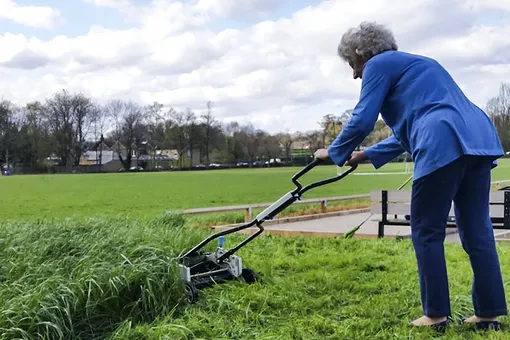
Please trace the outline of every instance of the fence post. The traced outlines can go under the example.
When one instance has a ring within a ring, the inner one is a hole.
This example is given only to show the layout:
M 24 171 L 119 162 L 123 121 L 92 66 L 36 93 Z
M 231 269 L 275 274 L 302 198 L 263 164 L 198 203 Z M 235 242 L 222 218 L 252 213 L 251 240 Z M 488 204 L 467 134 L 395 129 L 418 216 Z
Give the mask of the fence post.
M 249 206 L 244 210 L 244 218 L 245 222 L 247 222 L 251 220 L 252 218 L 252 208 L 253 207 Z
M 327 211 L 327 199 L 323 199 L 321 202 L 321 211 L 322 213 L 326 213 Z

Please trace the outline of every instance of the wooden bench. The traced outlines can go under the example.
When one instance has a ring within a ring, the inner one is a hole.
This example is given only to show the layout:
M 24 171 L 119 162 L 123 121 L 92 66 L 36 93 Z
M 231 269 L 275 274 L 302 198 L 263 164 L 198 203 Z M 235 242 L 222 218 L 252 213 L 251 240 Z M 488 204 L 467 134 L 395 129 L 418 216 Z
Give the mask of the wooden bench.
M 385 226 L 410 226 L 410 222 L 409 218 L 410 214 L 411 191 L 393 191 L 384 190 L 380 191 L 371 191 L 371 213 L 375 215 L 380 215 L 380 219 L 377 219 L 378 225 L 378 238 L 384 237 L 384 230 Z M 499 229 L 510 230 L 510 191 L 507 190 L 503 191 L 490 191 L 490 216 L 494 229 Z M 455 220 L 454 205 L 452 204 L 447 225 L 448 228 L 456 228 Z

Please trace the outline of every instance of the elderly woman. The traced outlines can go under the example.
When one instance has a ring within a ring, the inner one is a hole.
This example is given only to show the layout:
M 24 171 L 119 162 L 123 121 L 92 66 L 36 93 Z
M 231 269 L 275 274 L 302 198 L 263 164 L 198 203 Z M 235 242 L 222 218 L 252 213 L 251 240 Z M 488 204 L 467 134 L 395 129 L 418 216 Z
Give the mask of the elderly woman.
M 441 330 L 448 324 L 451 314 L 447 273 L 444 251 L 445 230 L 449 211 L 454 201 L 457 227 L 463 247 L 469 258 L 473 272 L 472 299 L 474 307 L 474 316 L 462 319 L 463 323 L 473 323 L 480 329 L 500 329 L 499 316 L 507 314 L 504 286 L 489 213 L 489 198 L 491 170 L 496 164 L 496 160 L 504 154 L 496 130 L 487 115 L 467 98 L 449 74 L 438 62 L 426 57 L 399 51 L 391 31 L 379 24 L 363 22 L 359 27 L 348 30 L 342 37 L 338 50 L 338 55 L 352 67 L 354 78 L 362 78 L 361 93 L 352 118 L 329 148 L 317 150 L 314 156 L 319 159 L 329 158 L 339 166 L 356 164 L 368 159 L 377 169 L 404 152 L 411 154 L 415 165 L 412 189 L 411 218 L 412 240 L 416 257 L 424 316 L 410 322 L 414 326 L 429 326 Z M 379 114 L 392 131 L 390 137 L 360 152 L 353 151 L 373 129 Z

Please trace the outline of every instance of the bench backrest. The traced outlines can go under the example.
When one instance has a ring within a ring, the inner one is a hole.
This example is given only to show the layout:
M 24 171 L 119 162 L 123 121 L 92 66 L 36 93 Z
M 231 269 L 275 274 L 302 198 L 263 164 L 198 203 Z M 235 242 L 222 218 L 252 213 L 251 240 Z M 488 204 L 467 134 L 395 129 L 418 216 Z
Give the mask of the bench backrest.
M 371 191 L 371 212 L 375 214 L 388 215 L 410 215 L 411 191 L 383 190 Z M 507 219 L 504 223 L 510 223 L 510 191 L 490 191 L 490 218 Z M 455 216 L 453 202 L 450 211 L 450 216 Z

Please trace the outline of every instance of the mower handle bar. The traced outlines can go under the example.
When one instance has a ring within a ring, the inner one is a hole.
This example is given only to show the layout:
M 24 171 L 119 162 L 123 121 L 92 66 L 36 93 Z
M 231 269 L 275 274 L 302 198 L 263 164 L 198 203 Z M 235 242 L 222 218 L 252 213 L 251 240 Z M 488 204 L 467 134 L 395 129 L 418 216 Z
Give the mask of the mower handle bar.
M 233 254 L 239 249 L 248 243 L 264 231 L 262 224 L 266 219 L 271 219 L 287 207 L 300 198 L 302 194 L 311 189 L 314 188 L 337 181 L 345 177 L 356 169 L 357 165 L 352 166 L 350 169 L 337 176 L 327 179 L 314 182 L 304 187 L 297 180 L 323 161 L 319 159 L 314 159 L 314 160 L 297 173 L 292 178 L 292 182 L 296 185 L 296 189 L 286 194 L 262 212 L 250 222 L 227 230 L 221 231 L 208 237 L 186 253 L 181 257 L 186 257 L 196 252 L 214 239 L 222 236 L 246 229 L 255 225 L 260 229 L 251 235 L 232 249 L 228 251 L 218 258 L 218 262 L 219 262 Z
M 298 193 L 301 195 L 310 189 L 335 182 L 347 176 L 357 168 L 357 164 L 351 166 L 351 168 L 339 175 L 331 178 L 314 182 L 308 185 L 303 188 L 302 184 L 298 182 L 298 179 L 308 172 L 317 165 L 323 161 L 319 159 L 315 159 L 292 177 L 292 181 L 296 186 L 294 193 Z

